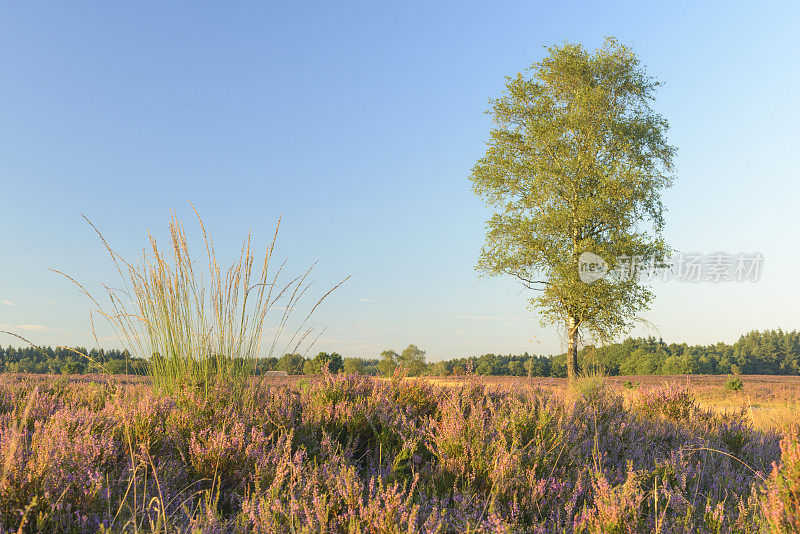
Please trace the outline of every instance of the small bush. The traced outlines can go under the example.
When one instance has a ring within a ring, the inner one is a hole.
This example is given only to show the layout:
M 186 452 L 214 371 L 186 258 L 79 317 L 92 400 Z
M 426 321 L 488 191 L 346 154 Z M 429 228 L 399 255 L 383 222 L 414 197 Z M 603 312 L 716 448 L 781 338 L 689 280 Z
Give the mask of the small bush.
M 729 391 L 738 391 L 742 389 L 744 385 L 743 381 L 740 376 L 736 375 L 731 375 L 725 383 L 725 388 Z
M 662 387 L 649 388 L 640 391 L 637 406 L 639 413 L 648 417 L 657 419 L 661 418 L 673 421 L 681 421 L 686 422 L 699 414 L 700 410 L 695 402 L 694 396 L 687 388 L 673 384 Z

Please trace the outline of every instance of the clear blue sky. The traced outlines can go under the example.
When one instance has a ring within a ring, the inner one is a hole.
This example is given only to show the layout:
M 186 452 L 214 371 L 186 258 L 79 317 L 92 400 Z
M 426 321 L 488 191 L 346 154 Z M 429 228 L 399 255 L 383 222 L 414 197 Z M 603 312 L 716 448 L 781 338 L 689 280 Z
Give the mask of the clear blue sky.
M 561 352 L 558 325 L 543 329 L 512 279 L 481 279 L 473 269 L 489 213 L 469 189 L 468 172 L 483 152 L 489 128 L 488 99 L 500 95 L 505 78 L 543 57 L 544 46 L 569 40 L 595 49 L 608 34 L 635 48 L 650 74 L 665 82 L 654 107 L 671 121 L 670 141 L 679 148 L 675 186 L 664 196 L 668 209 L 666 235 L 674 249 L 686 251 L 761 252 L 765 258 L 760 282 L 752 284 L 657 284 L 652 310 L 643 316 L 654 326 L 634 331 L 692 343 L 732 341 L 750 328 L 800 328 L 798 269 L 800 76 L 800 10 L 795 3 L 663 3 L 555 2 L 462 2 L 264 3 L 4 3 L 0 23 L 0 328 L 14 330 L 41 344 L 90 344 L 87 300 L 49 268 L 63 269 L 96 290 L 101 282 L 116 283 L 115 272 L 81 213 L 91 218 L 124 256 L 132 257 L 145 246 L 147 228 L 163 237 L 171 207 L 188 219 L 190 200 L 198 207 L 227 260 L 250 228 L 261 241 L 268 239 L 279 215 L 284 216 L 279 251 L 295 269 L 319 259 L 318 291 L 351 273 L 355 276 L 316 312 L 316 324 L 328 327 L 316 348 L 367 357 L 415 342 L 434 359 L 488 352 Z M 18 344 L 5 335 L 0 342 Z

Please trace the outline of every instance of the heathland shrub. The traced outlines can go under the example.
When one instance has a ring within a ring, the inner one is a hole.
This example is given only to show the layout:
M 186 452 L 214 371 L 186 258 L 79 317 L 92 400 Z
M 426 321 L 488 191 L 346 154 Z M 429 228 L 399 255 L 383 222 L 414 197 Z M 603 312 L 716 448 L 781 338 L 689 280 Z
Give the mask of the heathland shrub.
M 756 531 L 768 523 L 787 530 L 796 519 L 797 437 L 784 440 L 783 458 L 769 474 L 780 453 L 778 436 L 753 430 L 740 415 L 723 417 L 707 414 L 675 392 L 654 392 L 629 406 L 606 387 L 580 398 L 564 398 L 541 390 L 490 391 L 473 379 L 464 387 L 438 389 L 416 380 L 388 380 L 329 374 L 303 389 L 255 382 L 235 397 L 222 387 L 210 398 L 199 392 L 165 395 L 147 385 L 111 387 L 88 383 L 51 384 L 49 380 L 1 378 L 0 453 L 6 461 L 0 485 L 0 532 L 17 530 L 25 517 L 23 531 L 116 532 L 146 531 L 243 533 L 262 532 L 616 532 Z M 653 398 L 673 399 L 677 406 L 654 410 Z M 761 505 L 750 496 L 763 496 Z
M 770 476 L 766 481 L 762 490 L 762 509 L 771 531 L 777 533 L 800 533 L 800 425 L 794 424 L 787 432 L 781 442 L 781 456 L 780 461 L 774 464 Z
M 638 388 L 639 385 L 638 381 L 634 383 L 629 380 L 625 380 L 622 384 L 624 388 L 629 389 L 634 389 Z
M 666 385 L 662 387 L 645 388 L 639 391 L 636 407 L 638 412 L 647 417 L 655 419 L 660 418 L 678 422 L 687 422 L 695 418 L 704 416 L 695 402 L 694 396 L 687 387 L 676 385 Z

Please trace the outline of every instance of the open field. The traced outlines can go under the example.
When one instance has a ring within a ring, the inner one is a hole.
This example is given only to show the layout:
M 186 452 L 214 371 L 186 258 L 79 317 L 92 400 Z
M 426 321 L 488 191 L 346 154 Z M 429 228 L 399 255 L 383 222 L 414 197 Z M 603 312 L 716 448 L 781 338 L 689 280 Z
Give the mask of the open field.
M 800 418 L 800 376 L 772 375 L 741 375 L 744 385 L 740 391 L 729 391 L 724 387 L 728 377 L 723 375 L 636 375 L 603 377 L 604 382 L 630 403 L 640 388 L 645 388 L 677 385 L 685 388 L 691 392 L 699 407 L 721 413 L 732 413 L 744 410 L 755 428 L 762 430 L 783 428 Z M 567 386 L 567 380 L 563 378 L 482 376 L 472 378 L 478 380 L 488 388 L 500 391 L 510 391 L 534 388 L 547 389 L 558 395 L 563 394 Z M 123 383 L 149 384 L 149 377 L 130 375 L 116 375 L 112 377 L 97 375 L 71 375 L 68 380 L 78 382 L 93 382 L 113 380 Z M 299 387 L 301 383 L 318 381 L 322 376 L 272 376 L 264 379 L 264 383 L 273 386 Z M 471 378 L 467 377 L 424 377 L 416 380 L 425 380 L 437 387 L 461 387 Z M 20 377 L 28 377 L 35 380 L 43 375 L 12 375 Z
M 640 388 L 646 388 L 676 385 L 689 389 L 700 407 L 722 413 L 732 413 L 744 410 L 755 428 L 763 430 L 782 428 L 800 418 L 800 376 L 772 375 L 741 375 L 744 385 L 740 391 L 729 391 L 725 386 L 727 375 L 633 375 L 603 377 L 604 382 L 629 402 Z M 471 378 L 478 380 L 488 388 L 500 391 L 510 391 L 533 388 L 547 389 L 556 394 L 561 394 L 566 390 L 567 380 L 563 378 L 482 376 Z M 313 376 L 296 376 L 270 377 L 264 380 L 268 385 L 297 387 L 304 382 L 313 382 L 321 379 L 321 375 Z M 437 387 L 461 387 L 470 379 L 466 377 L 420 377 Z M 149 377 L 130 375 L 113 379 L 127 383 L 149 383 Z M 96 381 L 109 379 L 103 375 L 76 375 L 69 378 L 76 381 Z
M 5 462 L 0 483 L 0 531 L 131 532 L 735 532 L 792 531 L 797 511 L 787 506 L 800 487 L 793 473 L 800 469 L 800 436 L 784 415 L 796 420 L 797 377 L 746 377 L 743 391 L 729 394 L 721 386 L 724 377 L 617 377 L 600 380 L 585 379 L 566 389 L 564 380 L 495 378 L 385 380 L 358 376 L 273 377 L 239 391 L 222 384 L 207 389 L 185 388 L 172 395 L 155 392 L 146 377 L 84 377 L 64 378 L 0 375 L 0 453 Z M 756 405 L 776 407 L 785 402 L 785 414 L 754 426 L 749 419 Z M 732 411 L 741 400 L 750 403 L 747 412 Z
M 725 388 L 725 383 L 728 377 L 720 375 L 643 375 L 641 376 L 622 376 L 604 377 L 603 380 L 627 399 L 631 399 L 639 388 L 644 388 L 668 385 L 678 385 L 691 391 L 700 407 L 723 413 L 730 413 L 744 409 L 756 427 L 762 429 L 782 427 L 800 418 L 800 376 L 756 375 L 741 375 L 744 385 L 740 391 L 730 391 Z M 563 392 L 567 384 L 566 379 L 557 378 L 497 377 L 481 377 L 481 381 L 488 386 L 499 390 L 532 387 L 547 388 L 557 393 Z M 451 386 L 461 384 L 465 380 L 449 377 L 440 379 L 434 378 L 428 379 L 434 384 Z

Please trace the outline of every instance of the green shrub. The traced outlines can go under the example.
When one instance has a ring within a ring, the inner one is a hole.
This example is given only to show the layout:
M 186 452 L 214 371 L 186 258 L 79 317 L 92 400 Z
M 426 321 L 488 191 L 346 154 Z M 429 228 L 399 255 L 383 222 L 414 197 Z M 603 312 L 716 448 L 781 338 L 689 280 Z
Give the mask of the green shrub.
M 743 388 L 744 384 L 740 376 L 736 375 L 731 375 L 725 383 L 725 388 L 729 391 L 738 391 Z

